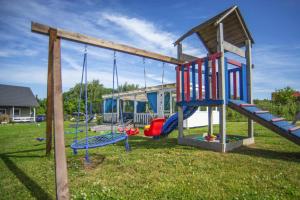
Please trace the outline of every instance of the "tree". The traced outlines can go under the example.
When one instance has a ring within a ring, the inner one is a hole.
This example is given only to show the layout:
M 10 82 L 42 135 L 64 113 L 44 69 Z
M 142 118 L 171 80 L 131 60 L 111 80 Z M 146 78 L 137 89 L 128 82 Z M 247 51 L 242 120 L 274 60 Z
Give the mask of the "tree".
M 287 104 L 289 102 L 294 102 L 296 101 L 296 97 L 294 96 L 295 90 L 288 86 L 289 87 L 284 87 L 286 88 L 276 90 L 272 95 L 272 100 L 275 102 L 273 103 L 282 104 Z
M 135 90 L 139 88 L 139 85 L 137 84 L 128 84 L 126 81 L 124 84 L 119 86 L 118 88 L 120 92 L 125 92 Z
M 100 110 L 103 99 L 102 100 L 102 95 L 111 93 L 112 89 L 106 88 L 98 81 L 100 80 L 92 80 L 90 83 L 89 81 L 87 86 L 88 96 L 88 110 L 89 108 L 89 111 L 92 106 L 92 111 L 93 113 L 97 113 L 101 112 Z M 63 94 L 64 100 L 64 110 L 66 114 L 71 114 L 75 112 L 77 112 L 80 92 L 80 86 L 81 86 L 78 82 L 75 86 L 68 91 Z M 81 109 L 80 112 L 84 112 L 84 103 L 85 95 L 83 91 L 81 97 L 81 106 L 80 104 Z M 84 87 L 83 90 L 84 92 Z
M 38 115 L 45 114 L 46 112 L 46 98 L 42 99 L 39 99 L 36 95 L 36 98 L 38 102 L 39 106 L 37 107 L 36 114 Z

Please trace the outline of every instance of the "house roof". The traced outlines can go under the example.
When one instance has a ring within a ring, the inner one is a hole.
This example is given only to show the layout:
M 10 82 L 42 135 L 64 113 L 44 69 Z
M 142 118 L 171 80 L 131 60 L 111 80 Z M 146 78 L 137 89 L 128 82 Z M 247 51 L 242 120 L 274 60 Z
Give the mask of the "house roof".
M 0 84 L 0 106 L 18 106 L 31 107 L 35 107 L 39 105 L 37 101 L 30 88 L 29 87 L 25 87 L 8 85 Z
M 254 41 L 249 30 L 248 29 L 240 11 L 237 6 L 233 6 L 215 16 L 201 24 L 193 28 L 180 37 L 175 43 L 176 45 L 195 32 L 198 37 L 203 43 L 209 53 L 213 53 L 217 51 L 217 34 L 218 24 L 223 23 L 223 28 L 224 40 L 236 46 L 241 47 L 245 47 L 245 41 L 249 39 L 253 44 Z
M 146 92 L 144 88 L 139 89 L 125 92 L 122 92 L 117 95 L 114 95 L 120 97 L 120 99 L 125 100 L 129 100 L 144 101 L 144 102 L 148 101 L 146 96 L 145 93 L 145 92 L 149 93 L 150 92 L 156 92 L 162 90 L 162 88 L 165 90 L 174 91 L 175 91 L 176 87 L 176 85 L 175 83 L 172 83 L 168 84 L 164 84 L 163 87 L 162 86 L 162 85 L 153 86 L 147 87 Z M 104 99 L 112 98 L 112 94 L 106 94 L 101 97 Z

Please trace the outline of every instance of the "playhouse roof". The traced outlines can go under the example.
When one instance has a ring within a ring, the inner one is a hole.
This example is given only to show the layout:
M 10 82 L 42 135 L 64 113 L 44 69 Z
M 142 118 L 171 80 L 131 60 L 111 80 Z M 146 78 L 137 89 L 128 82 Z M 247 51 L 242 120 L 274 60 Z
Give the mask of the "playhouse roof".
M 122 92 L 118 94 L 118 97 L 123 100 L 130 100 L 143 101 L 147 102 L 147 98 L 145 94 L 145 89 L 143 88 L 140 89 L 132 90 L 133 91 Z M 162 88 L 162 85 L 159 85 L 147 87 L 146 91 L 147 93 L 152 92 L 157 92 L 163 89 L 166 90 L 175 91 L 176 85 L 175 83 L 172 83 L 168 84 L 164 84 Z M 105 99 L 112 98 L 112 94 L 107 94 L 102 96 L 104 100 Z
M 239 10 L 237 6 L 233 6 L 201 24 L 193 28 L 180 37 L 175 43 L 175 46 L 186 38 L 194 33 L 196 33 L 199 38 L 203 43 L 209 53 L 213 53 L 217 51 L 217 29 L 219 23 L 223 23 L 224 40 L 236 46 L 241 47 L 245 47 L 245 41 L 249 39 L 253 44 L 254 41 Z

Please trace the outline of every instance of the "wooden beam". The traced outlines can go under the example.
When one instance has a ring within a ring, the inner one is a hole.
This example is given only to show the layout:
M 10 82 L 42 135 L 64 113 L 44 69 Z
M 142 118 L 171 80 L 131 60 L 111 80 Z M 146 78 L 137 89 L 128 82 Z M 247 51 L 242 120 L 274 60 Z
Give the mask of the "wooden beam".
M 245 51 L 244 51 L 240 48 L 226 41 L 223 41 L 224 49 L 228 51 L 244 58 L 245 58 Z
M 52 28 L 57 30 L 57 36 L 63 39 L 65 39 L 71 41 L 90 45 L 102 48 L 109 49 L 129 54 L 156 60 L 177 65 L 181 64 L 184 62 L 175 58 L 156 53 L 137 48 L 126 45 L 120 44 L 105 40 L 92 37 L 77 33 L 67 31 L 60 29 L 54 28 Z M 48 35 L 49 35 L 49 31 L 51 27 L 41 24 L 35 22 L 31 22 L 31 28 L 32 32 Z
M 187 62 L 191 62 L 200 58 L 194 56 L 182 53 L 182 57 L 181 60 L 183 60 Z
M 59 200 L 65 200 L 69 199 L 69 193 L 67 173 L 67 167 L 65 150 L 64 133 L 64 129 L 63 106 L 62 86 L 61 71 L 61 55 L 60 38 L 55 38 L 54 42 L 53 51 L 53 105 L 53 112 L 54 116 L 53 121 L 54 132 L 55 150 L 55 162 L 56 184 L 56 198 Z
M 54 41 L 57 36 L 57 34 L 56 30 L 52 29 L 50 29 L 49 34 L 49 45 L 48 50 L 49 48 L 48 55 L 48 66 L 47 85 L 47 103 L 46 122 L 46 155 L 50 155 L 52 147 L 52 143 L 53 125 L 53 77 L 53 53 Z

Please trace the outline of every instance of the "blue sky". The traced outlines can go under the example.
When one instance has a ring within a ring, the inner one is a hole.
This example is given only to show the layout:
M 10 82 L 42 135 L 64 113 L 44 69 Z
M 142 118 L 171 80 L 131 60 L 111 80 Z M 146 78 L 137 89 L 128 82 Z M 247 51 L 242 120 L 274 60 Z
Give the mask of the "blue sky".
M 36 34 L 30 32 L 30 22 L 34 21 L 100 38 L 131 45 L 148 50 L 176 57 L 176 49 L 172 44 L 175 40 L 192 27 L 201 23 L 232 5 L 238 5 L 255 41 L 253 48 L 253 62 L 255 66 L 253 77 L 253 90 L 255 98 L 270 98 L 270 93 L 276 89 L 288 86 L 300 90 L 300 25 L 298 16 L 300 12 L 300 1 L 294 0 L 278 1 L 280 0 L 268 1 L 255 0 L 247 1 L 221 1 L 217 0 L 173 1 L 154 0 L 150 1 L 128 0 L 94 1 L 90 0 L 78 1 L 65 1 L 51 0 L 45 1 L 31 0 L 12 0 L 8 1 L 0 0 L 0 84 L 11 84 L 31 87 L 34 93 L 41 97 L 46 97 L 46 81 L 48 37 Z M 67 90 L 80 80 L 81 66 L 83 58 L 84 45 L 63 40 L 62 45 L 62 59 L 63 89 Z M 107 87 L 112 87 L 112 76 L 113 52 L 88 46 L 88 80 L 97 79 Z M 120 83 L 128 82 L 143 85 L 143 63 L 141 58 L 119 53 L 117 53 Z M 147 79 L 147 85 L 153 85 L 160 84 L 162 71 L 162 63 L 146 59 Z M 194 35 L 184 43 L 184 52 L 197 56 L 206 55 L 205 49 Z M 174 66 L 166 64 L 165 82 L 175 82 Z

